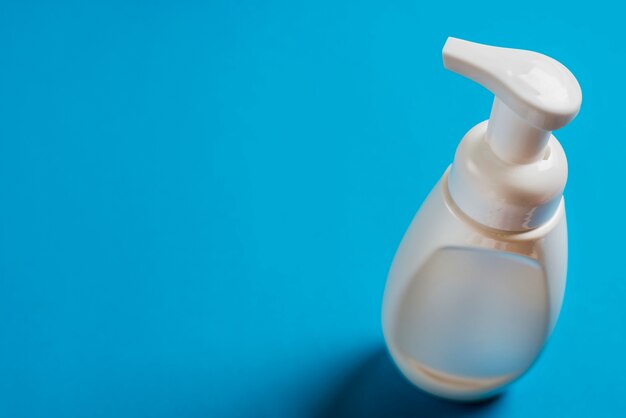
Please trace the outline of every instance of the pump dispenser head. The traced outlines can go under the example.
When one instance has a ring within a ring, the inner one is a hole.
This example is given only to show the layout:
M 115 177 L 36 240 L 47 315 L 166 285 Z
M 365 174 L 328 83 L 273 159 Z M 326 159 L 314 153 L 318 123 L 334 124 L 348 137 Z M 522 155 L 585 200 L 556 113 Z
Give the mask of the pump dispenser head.
M 459 146 L 449 174 L 448 183 L 450 195 L 461 211 L 480 224 L 503 231 L 528 231 L 546 223 L 557 210 L 562 201 L 562 194 L 567 178 L 567 161 L 562 148 L 551 132 L 566 125 L 578 114 L 582 100 L 581 88 L 572 73 L 556 60 L 536 52 L 484 45 L 450 37 L 443 48 L 444 67 L 482 85 L 495 95 L 489 120 L 478 125 L 468 132 Z
M 482 85 L 495 95 L 487 133 L 487 139 L 494 153 L 507 162 L 522 164 L 536 161 L 542 158 L 545 147 L 552 131 L 565 126 L 578 114 L 582 100 L 581 89 L 576 79 L 568 69 L 552 58 L 532 51 L 489 46 L 449 37 L 443 49 L 444 67 L 468 78 Z

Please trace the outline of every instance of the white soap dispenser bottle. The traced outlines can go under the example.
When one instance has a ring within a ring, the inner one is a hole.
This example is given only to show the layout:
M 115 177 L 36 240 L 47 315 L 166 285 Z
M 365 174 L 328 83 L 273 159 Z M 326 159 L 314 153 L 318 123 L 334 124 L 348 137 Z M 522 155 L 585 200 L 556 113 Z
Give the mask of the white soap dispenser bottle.
M 579 85 L 569 70 L 553 59 L 535 52 L 483 45 L 449 37 L 443 49 L 444 67 L 487 87 L 495 96 L 490 118 L 472 128 L 461 141 L 452 164 L 425 200 L 406 233 L 392 263 L 384 295 L 382 316 L 384 336 L 391 356 L 400 370 L 412 383 L 430 393 L 453 400 L 477 400 L 492 396 L 521 375 L 533 364 L 556 323 L 563 301 L 567 264 L 567 232 L 563 193 L 567 177 L 567 162 L 563 149 L 551 132 L 569 123 L 578 113 L 583 98 Z

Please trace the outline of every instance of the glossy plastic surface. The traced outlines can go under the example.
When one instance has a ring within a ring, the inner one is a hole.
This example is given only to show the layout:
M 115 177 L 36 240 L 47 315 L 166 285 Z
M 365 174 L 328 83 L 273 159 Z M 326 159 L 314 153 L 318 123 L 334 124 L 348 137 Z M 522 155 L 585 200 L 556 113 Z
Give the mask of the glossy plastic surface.
M 442 53 L 445 68 L 460 74 L 484 86 L 496 95 L 490 119 L 488 137 L 494 151 L 500 158 L 508 162 L 520 164 L 531 163 L 542 158 L 544 149 L 550 137 L 550 132 L 566 125 L 578 114 L 582 101 L 582 92 L 576 79 L 568 69 L 553 58 L 531 51 L 484 45 L 455 38 L 448 38 Z
M 551 220 L 539 228 L 523 233 L 503 233 L 479 225 L 463 214 L 453 202 L 447 188 L 448 176 L 448 171 L 435 187 L 412 222 L 397 252 L 389 274 L 383 304 L 383 325 L 385 338 L 392 357 L 404 375 L 416 385 L 436 395 L 457 400 L 475 400 L 493 395 L 526 371 L 538 356 L 559 315 L 565 287 L 567 256 L 567 234 L 563 201 Z
M 582 100 L 581 89 L 576 79 L 566 67 L 552 58 L 534 51 L 490 46 L 450 37 L 443 48 L 444 67 L 469 78 L 482 85 L 496 95 L 510 108 L 531 124 L 546 131 L 556 130 L 566 125 L 578 114 Z

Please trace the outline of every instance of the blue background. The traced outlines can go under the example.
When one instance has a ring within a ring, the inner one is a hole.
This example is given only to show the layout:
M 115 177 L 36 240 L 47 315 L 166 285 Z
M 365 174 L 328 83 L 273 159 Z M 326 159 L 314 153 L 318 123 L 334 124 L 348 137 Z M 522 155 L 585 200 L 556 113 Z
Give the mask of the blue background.
M 597 2 L 583 9 L 568 2 L 386 2 L 128 2 L 16 2 L 0 4 L 0 417 L 93 417 L 504 416 L 611 416 L 626 411 L 626 281 L 623 276 L 625 118 L 623 110 L 625 53 L 623 13 Z M 481 42 L 540 51 L 563 61 L 579 79 L 585 97 L 579 118 L 557 134 L 568 154 L 571 172 L 566 192 L 570 232 L 570 271 L 562 317 L 545 352 L 533 369 L 504 395 L 486 404 L 467 406 L 437 401 L 412 388 L 399 376 L 385 355 L 379 316 L 387 270 L 401 238 L 418 207 L 451 160 L 457 143 L 468 129 L 489 116 L 492 94 L 443 68 L 440 53 L 448 35 Z

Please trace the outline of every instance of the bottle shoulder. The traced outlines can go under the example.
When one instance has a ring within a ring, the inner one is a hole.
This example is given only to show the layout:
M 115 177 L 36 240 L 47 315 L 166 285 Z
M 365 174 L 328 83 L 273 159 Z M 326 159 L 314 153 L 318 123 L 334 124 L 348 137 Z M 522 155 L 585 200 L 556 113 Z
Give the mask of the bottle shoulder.
M 509 231 L 493 228 L 478 222 L 465 213 L 455 202 L 452 197 L 448 185 L 449 175 L 450 169 L 448 169 L 441 180 L 441 197 L 450 213 L 460 222 L 477 233 L 497 240 L 513 242 L 520 242 L 535 241 L 553 233 L 559 226 L 566 223 L 565 202 L 562 196 L 558 202 L 557 207 L 552 216 L 545 222 L 541 225 L 533 229 L 525 231 Z
M 449 241 L 468 244 L 477 243 L 492 243 L 496 248 L 500 248 L 507 243 L 523 245 L 535 243 L 553 235 L 562 235 L 566 230 L 565 201 L 561 199 L 555 212 L 545 223 L 531 230 L 515 232 L 496 229 L 479 223 L 463 211 L 455 202 L 450 193 L 449 186 L 449 178 L 451 167 L 447 168 L 441 179 L 435 186 L 416 214 L 409 229 L 414 228 L 421 230 L 420 236 L 429 235 L 444 237 Z

